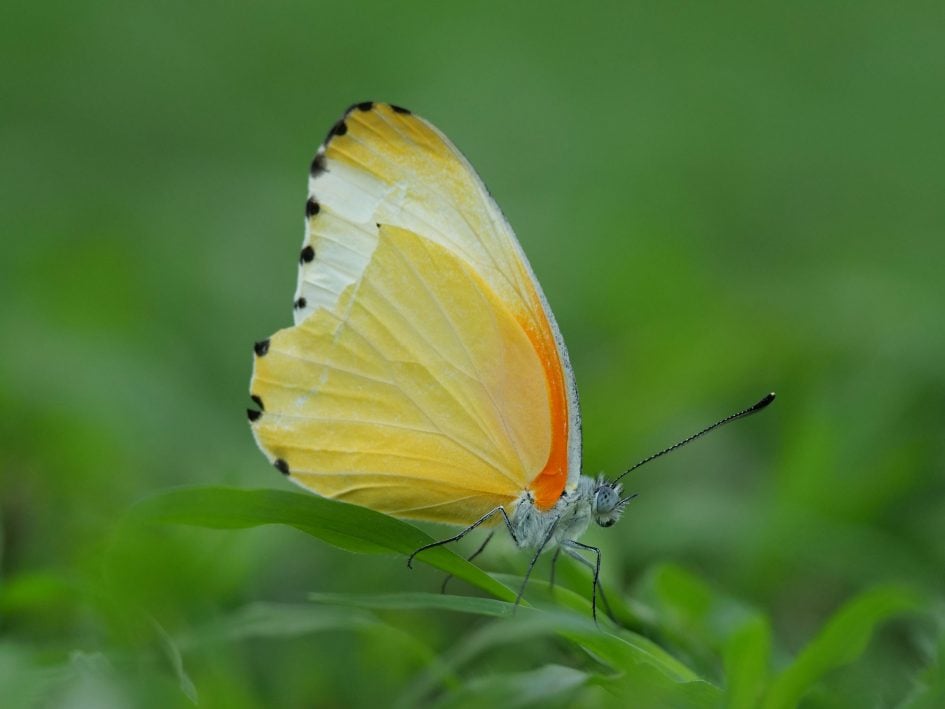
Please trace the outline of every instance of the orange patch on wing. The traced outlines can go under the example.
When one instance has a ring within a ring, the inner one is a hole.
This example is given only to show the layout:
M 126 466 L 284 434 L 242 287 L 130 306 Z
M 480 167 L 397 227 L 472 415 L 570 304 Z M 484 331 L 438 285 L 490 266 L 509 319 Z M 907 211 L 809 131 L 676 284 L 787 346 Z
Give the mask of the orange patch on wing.
M 545 511 L 555 505 L 565 488 L 568 477 L 568 402 L 565 390 L 563 371 L 555 342 L 546 319 L 543 317 L 542 329 L 536 332 L 531 323 L 523 323 L 523 327 L 540 357 L 545 371 L 549 392 L 549 400 L 552 431 L 550 452 L 544 467 L 528 486 L 535 498 L 536 507 Z M 537 312 L 543 312 L 538 304 Z

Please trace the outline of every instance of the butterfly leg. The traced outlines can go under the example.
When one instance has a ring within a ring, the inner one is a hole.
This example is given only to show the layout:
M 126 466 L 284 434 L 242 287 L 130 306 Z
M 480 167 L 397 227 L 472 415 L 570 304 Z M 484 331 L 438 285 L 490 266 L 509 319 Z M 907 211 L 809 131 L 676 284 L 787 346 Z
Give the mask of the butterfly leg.
M 541 542 L 531 560 L 525 574 L 514 604 L 515 610 L 520 603 L 529 578 L 536 563 L 540 555 L 553 536 L 557 525 L 557 518 L 551 525 Z
M 581 543 L 574 540 L 568 540 L 562 543 L 562 547 L 567 554 L 592 570 L 593 574 L 592 597 L 592 616 L 597 623 L 596 608 L 596 599 L 599 592 L 606 612 L 613 619 L 613 614 L 602 588 L 599 583 L 599 576 L 601 560 L 601 553 L 598 548 Z M 578 552 L 578 549 L 595 552 L 596 558 L 596 562 L 592 563 Z
M 556 549 L 551 562 L 551 567 L 549 583 L 549 591 L 552 595 L 555 587 L 556 573 L 556 564 L 558 559 L 561 552 L 561 546 L 558 546 Z
M 458 541 L 472 531 L 497 514 L 501 514 L 511 537 L 517 544 L 517 539 L 510 519 L 504 508 L 500 506 L 487 513 L 471 525 L 452 537 L 427 544 L 415 550 L 407 559 L 407 566 L 412 569 L 413 560 L 419 553 L 432 548 Z
M 492 530 L 482 543 L 466 560 L 470 562 L 483 552 L 486 547 L 496 533 Z M 448 574 L 444 579 L 441 588 L 441 593 L 445 594 L 447 585 L 453 576 L 453 574 Z

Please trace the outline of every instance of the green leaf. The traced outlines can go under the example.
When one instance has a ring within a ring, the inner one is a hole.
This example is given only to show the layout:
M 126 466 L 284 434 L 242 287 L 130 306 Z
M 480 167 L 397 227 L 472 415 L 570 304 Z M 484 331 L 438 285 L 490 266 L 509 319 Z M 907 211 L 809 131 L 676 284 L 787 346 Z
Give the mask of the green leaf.
M 624 699 L 635 698 L 631 706 L 659 706 L 663 700 L 672 700 L 672 705 L 682 707 L 717 707 L 721 702 L 721 693 L 718 688 L 704 681 L 683 664 L 647 639 L 628 631 L 620 630 L 611 633 L 596 625 L 588 618 L 555 610 L 537 610 L 517 616 L 513 621 L 495 622 L 471 636 L 455 650 L 454 661 L 465 662 L 475 656 L 484 655 L 494 647 L 526 642 L 535 642 L 546 636 L 556 635 L 570 641 L 600 663 L 610 667 L 614 674 L 600 677 L 599 682 L 608 692 Z
M 353 552 L 371 554 L 409 554 L 434 540 L 428 535 L 410 524 L 370 509 L 323 498 L 316 495 L 268 489 L 251 490 L 223 487 L 193 487 L 174 489 L 144 500 L 135 505 L 129 514 L 129 521 L 174 523 L 217 529 L 240 529 L 272 524 L 281 524 L 293 527 L 335 546 Z M 503 600 L 515 600 L 514 592 L 446 547 L 442 546 L 421 553 L 416 559 L 449 573 Z
M 22 572 L 6 577 L 0 588 L 0 613 L 7 615 L 26 611 L 31 612 L 39 611 L 48 616 L 54 611 L 68 610 L 76 601 L 76 597 L 80 592 L 75 583 L 60 572 L 43 570 Z
M 160 624 L 152 618 L 151 623 L 153 629 L 158 636 L 163 650 L 172 668 L 181 691 L 193 705 L 199 705 L 197 689 L 185 668 L 179 647 Z
M 724 662 L 727 701 L 729 706 L 755 707 L 767 683 L 771 638 L 767 622 L 758 611 L 717 589 L 689 571 L 674 564 L 660 564 L 649 570 L 640 588 L 640 598 L 649 602 L 659 615 L 655 624 L 662 639 L 672 648 L 676 648 L 689 662 L 707 673 L 717 673 L 720 654 Z
M 514 606 L 506 602 L 485 598 L 416 592 L 410 593 L 357 595 L 337 593 L 309 593 L 309 599 L 317 603 L 358 608 L 368 608 L 376 610 L 443 610 L 497 617 L 511 617 L 514 613 Z
M 450 694 L 434 705 L 440 709 L 478 709 L 487 703 L 510 708 L 539 705 L 547 706 L 550 701 L 553 706 L 566 706 L 568 694 L 588 682 L 591 676 L 579 670 L 561 665 L 548 665 L 537 669 L 518 673 L 494 674 L 472 679 L 458 691 Z
M 42 653 L 23 644 L 15 644 L 8 640 L 0 640 L 0 694 L 3 698 L 3 706 L 19 707 L 47 706 L 49 696 L 73 675 L 69 663 L 55 665 L 51 665 L 44 661 Z
M 194 630 L 180 636 L 177 640 L 179 647 L 188 651 L 199 645 L 222 643 L 226 644 L 249 639 L 272 638 L 286 639 L 333 630 L 357 630 L 369 628 L 379 622 L 372 614 L 344 609 L 314 607 L 308 604 L 298 604 L 258 602 L 241 607 Z
M 898 709 L 938 709 L 945 706 L 945 631 L 939 635 L 935 648 L 928 649 L 931 654 L 928 666 L 918 675 L 914 693 L 900 705 Z
M 613 678 L 597 678 L 596 683 L 606 689 L 617 701 L 608 702 L 603 706 L 644 707 L 651 709 L 716 709 L 724 705 L 721 693 L 717 687 L 705 681 L 697 681 L 675 684 L 654 682 L 652 677 L 633 672 L 629 672 L 622 676 Z
M 286 603 L 266 603 L 261 602 L 247 605 L 177 638 L 177 646 L 189 651 L 201 646 L 267 638 L 285 639 L 338 630 L 379 634 L 391 637 L 408 652 L 416 657 L 422 666 L 435 668 L 446 684 L 451 687 L 459 686 L 459 681 L 428 646 L 409 634 L 384 622 L 362 608 L 353 607 L 345 608 Z
M 778 709 L 796 706 L 804 694 L 828 671 L 852 662 L 863 653 L 876 625 L 895 616 L 917 611 L 922 604 L 918 595 L 909 589 L 897 586 L 881 586 L 866 591 L 855 597 L 838 610 L 819 633 L 798 656 L 772 683 L 764 704 L 765 709 Z
M 758 615 L 746 621 L 729 636 L 724 648 L 724 662 L 726 681 L 726 706 L 732 709 L 750 709 L 757 706 L 762 696 L 768 676 L 768 667 L 771 651 L 771 630 L 770 625 L 765 617 Z
M 609 666 L 617 674 L 602 684 L 611 694 L 648 688 L 656 696 L 683 696 L 692 700 L 684 706 L 714 706 L 720 701 L 721 693 L 716 687 L 704 682 L 691 670 L 649 640 L 628 631 L 615 628 L 611 632 L 594 624 L 590 617 L 556 609 L 519 608 L 513 617 L 481 628 L 467 636 L 460 644 L 447 654 L 446 665 L 454 670 L 499 646 L 537 641 L 547 636 L 559 636 L 572 642 L 598 661 Z M 315 594 L 313 600 L 364 609 L 445 610 L 492 616 L 511 616 L 513 605 L 493 600 L 420 593 L 405 594 Z M 441 679 L 442 668 L 432 668 L 419 676 L 415 684 L 400 701 L 405 706 L 415 705 L 431 692 Z

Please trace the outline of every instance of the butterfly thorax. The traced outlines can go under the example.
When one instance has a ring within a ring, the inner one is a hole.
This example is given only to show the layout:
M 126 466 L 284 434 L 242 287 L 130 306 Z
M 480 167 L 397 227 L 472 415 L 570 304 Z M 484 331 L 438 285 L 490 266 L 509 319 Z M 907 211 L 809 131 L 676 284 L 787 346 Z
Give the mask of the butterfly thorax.
M 618 521 L 631 497 L 620 499 L 621 485 L 606 481 L 602 476 L 596 480 L 582 474 L 573 490 L 566 490 L 551 509 L 543 511 L 538 508 L 531 494 L 527 491 L 517 500 L 511 519 L 511 525 L 515 540 L 520 548 L 547 548 L 564 542 L 577 540 L 586 530 L 592 519 L 601 527 L 610 527 Z
M 592 518 L 594 500 L 598 484 L 589 476 L 580 476 L 574 489 L 563 493 L 555 506 L 550 509 L 543 511 L 536 506 L 533 498 L 527 493 L 522 496 L 516 505 L 512 519 L 516 542 L 520 548 L 537 548 L 545 544 L 550 547 L 566 540 L 577 540 L 586 530 Z

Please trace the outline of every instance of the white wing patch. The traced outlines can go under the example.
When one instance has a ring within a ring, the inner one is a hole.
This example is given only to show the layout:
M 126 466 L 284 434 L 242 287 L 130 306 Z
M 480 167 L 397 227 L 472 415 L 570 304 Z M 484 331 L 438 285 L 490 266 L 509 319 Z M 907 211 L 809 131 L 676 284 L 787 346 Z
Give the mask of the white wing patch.
M 360 276 L 377 242 L 377 224 L 396 226 L 417 233 L 451 250 L 472 265 L 505 300 L 516 303 L 536 321 L 540 314 L 528 297 L 533 275 L 519 266 L 526 260 L 502 215 L 473 170 L 454 146 L 436 129 L 415 116 L 397 112 L 382 103 L 368 109 L 351 108 L 318 151 L 309 181 L 309 203 L 318 204 L 318 213 L 307 219 L 303 247 L 311 245 L 315 252 L 315 260 L 301 263 L 296 299 L 305 298 L 305 307 L 295 309 L 295 323 L 303 321 L 317 306 L 328 307 L 335 302 L 342 289 Z M 321 288 L 308 289 L 307 284 L 328 285 L 310 276 L 310 271 L 340 270 L 333 299 Z M 322 257 L 324 247 L 355 234 L 361 238 L 352 247 L 358 255 L 333 252 L 331 260 Z M 326 215 L 332 215 L 337 223 L 322 227 Z M 347 130 L 347 122 L 357 123 L 357 130 Z M 337 135 L 338 125 L 346 125 L 343 134 Z

